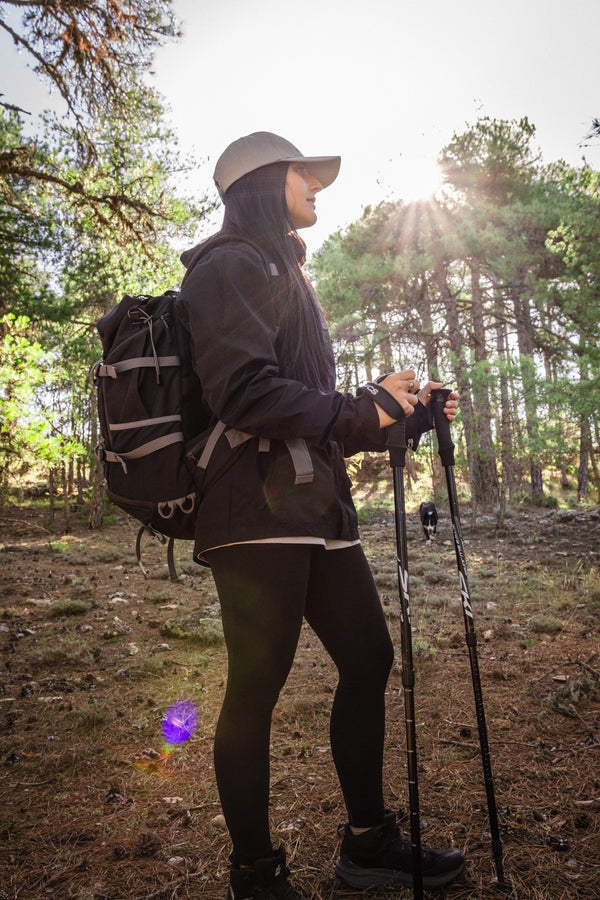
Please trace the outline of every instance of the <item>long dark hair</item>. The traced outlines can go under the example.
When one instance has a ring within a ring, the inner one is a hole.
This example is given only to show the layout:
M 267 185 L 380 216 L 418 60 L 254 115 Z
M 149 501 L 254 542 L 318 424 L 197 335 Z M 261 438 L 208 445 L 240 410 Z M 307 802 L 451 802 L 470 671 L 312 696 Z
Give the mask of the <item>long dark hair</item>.
M 285 196 L 285 187 L 288 165 L 284 162 L 261 167 L 243 176 L 230 186 L 224 197 L 225 211 L 221 230 L 207 245 L 229 239 L 242 238 L 255 244 L 269 263 L 274 263 L 287 286 L 285 309 L 280 331 L 281 349 L 280 367 L 282 376 L 300 381 L 310 387 L 330 390 L 333 386 L 331 348 L 320 308 L 313 291 L 300 270 L 306 255 L 306 246 L 295 230 L 291 222 Z

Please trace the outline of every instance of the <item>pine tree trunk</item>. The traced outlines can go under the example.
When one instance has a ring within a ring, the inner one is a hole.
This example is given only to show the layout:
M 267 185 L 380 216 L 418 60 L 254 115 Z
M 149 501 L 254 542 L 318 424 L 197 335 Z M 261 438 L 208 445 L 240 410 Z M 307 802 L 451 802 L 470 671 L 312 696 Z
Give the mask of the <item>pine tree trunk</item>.
M 48 482 L 49 480 L 49 509 L 50 523 L 53 524 L 55 517 L 55 483 L 54 470 L 50 468 Z
M 101 530 L 103 527 L 103 521 L 105 490 L 105 482 L 104 475 L 100 466 L 97 466 L 93 474 L 92 489 L 92 496 L 90 506 L 88 522 L 88 527 L 93 530 Z
M 427 283 L 423 275 L 421 276 L 418 294 L 418 309 L 422 325 L 422 342 L 425 348 L 425 352 L 428 378 L 435 381 L 443 381 L 444 379 L 440 377 L 438 349 L 438 339 L 433 322 L 431 303 L 431 299 Z
M 472 322 L 473 334 L 473 349 L 476 366 L 476 377 L 472 378 L 473 393 L 474 419 L 477 435 L 477 450 L 473 459 L 473 478 L 472 491 L 477 501 L 484 509 L 496 503 L 498 499 L 498 480 L 491 425 L 491 407 L 488 380 L 489 373 L 484 316 L 483 295 L 480 282 L 479 262 L 473 258 L 471 265 Z
M 600 474 L 596 458 L 597 451 L 593 441 L 590 446 L 590 459 L 594 480 L 594 484 L 598 495 L 598 499 L 600 503 Z M 597 424 L 595 424 L 594 427 L 595 444 L 600 448 L 600 437 Z
M 459 318 L 456 302 L 448 286 L 446 279 L 447 267 L 440 267 L 436 274 L 438 284 L 442 301 L 445 308 L 448 337 L 453 358 L 456 385 L 460 396 L 460 408 L 464 434 L 468 469 L 471 477 L 475 449 L 473 443 L 474 429 L 474 413 L 472 401 L 471 386 L 468 375 L 468 370 L 464 358 L 464 350 L 461 324 Z M 441 468 L 436 472 L 432 465 L 432 480 L 434 493 L 441 482 Z M 471 491 L 473 494 L 473 487 L 471 482 Z
M 591 436 L 589 423 L 586 419 L 582 419 L 580 429 L 580 439 L 579 462 L 577 495 L 578 501 L 587 500 L 588 487 L 589 460 L 591 445 Z
M 506 487 L 503 480 L 502 480 L 499 486 L 499 505 L 496 523 L 497 530 L 504 528 L 506 511 Z
M 515 313 L 523 390 L 526 428 L 528 441 L 532 500 L 542 497 L 544 492 L 539 443 L 539 425 L 536 396 L 535 363 L 533 353 L 534 347 L 530 305 L 528 296 L 524 293 L 524 285 L 519 279 L 515 278 L 512 285 L 512 295 Z
M 76 464 L 76 480 L 77 500 L 78 506 L 83 507 L 85 499 L 84 497 L 85 491 L 85 470 L 84 461 L 78 456 Z
M 70 499 L 69 488 L 69 478 L 67 465 L 63 462 L 62 467 L 63 504 L 64 522 L 64 529 L 65 533 L 70 533 L 71 529 L 71 517 L 69 499 Z
M 97 462 L 93 468 L 90 477 L 92 488 L 92 494 L 89 511 L 88 527 L 93 530 L 101 530 L 103 526 L 104 505 L 106 486 L 102 466 Z M 93 390 L 89 394 L 90 404 L 90 437 L 92 451 L 97 447 L 99 440 L 97 401 L 97 392 Z
M 508 380 L 506 369 L 501 367 L 499 379 L 500 405 L 500 420 L 499 425 L 501 456 L 502 480 L 500 488 L 500 503 L 506 505 L 506 493 L 512 494 L 516 485 L 512 436 L 510 402 Z M 507 362 L 508 354 L 506 334 L 506 324 L 498 317 L 496 324 L 496 347 L 498 358 L 501 362 Z

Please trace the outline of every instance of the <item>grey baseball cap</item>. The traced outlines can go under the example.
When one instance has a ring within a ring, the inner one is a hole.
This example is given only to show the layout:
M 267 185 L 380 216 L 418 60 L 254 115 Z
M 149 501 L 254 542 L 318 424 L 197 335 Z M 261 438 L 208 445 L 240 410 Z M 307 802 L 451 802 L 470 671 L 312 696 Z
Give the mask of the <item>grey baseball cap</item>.
M 231 185 L 244 175 L 260 167 L 278 162 L 303 162 L 309 172 L 316 177 L 323 187 L 330 185 L 338 175 L 341 162 L 341 156 L 328 156 L 306 157 L 291 143 L 278 135 L 268 132 L 256 132 L 240 138 L 229 145 L 221 155 L 215 165 L 214 180 L 222 198 Z

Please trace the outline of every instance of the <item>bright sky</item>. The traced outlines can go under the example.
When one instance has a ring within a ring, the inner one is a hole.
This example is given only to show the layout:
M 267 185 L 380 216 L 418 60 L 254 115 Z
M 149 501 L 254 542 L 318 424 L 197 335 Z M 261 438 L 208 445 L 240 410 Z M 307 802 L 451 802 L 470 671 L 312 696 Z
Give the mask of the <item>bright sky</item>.
M 309 0 L 293 5 L 285 0 L 175 0 L 174 9 L 182 23 L 183 41 L 159 52 L 155 67 L 157 86 L 170 104 L 172 123 L 184 150 L 192 150 L 203 163 L 197 175 L 198 188 L 212 192 L 213 163 L 229 141 L 255 130 L 275 131 L 293 142 L 307 155 L 341 154 L 342 168 L 338 180 L 318 197 L 319 223 L 303 235 L 312 251 L 332 232 L 360 216 L 363 208 L 391 196 L 411 198 L 431 192 L 436 185 L 435 157 L 452 136 L 483 115 L 514 120 L 527 115 L 537 128 L 537 144 L 546 163 L 561 157 L 578 166 L 584 153 L 591 165 L 600 169 L 600 143 L 585 150 L 578 146 L 600 108 L 599 0 L 496 0 L 327 0 Z M 27 105 L 19 91 L 27 89 L 21 62 L 5 39 L 0 40 L 0 78 L 9 65 L 13 83 L 1 89 L 11 101 Z

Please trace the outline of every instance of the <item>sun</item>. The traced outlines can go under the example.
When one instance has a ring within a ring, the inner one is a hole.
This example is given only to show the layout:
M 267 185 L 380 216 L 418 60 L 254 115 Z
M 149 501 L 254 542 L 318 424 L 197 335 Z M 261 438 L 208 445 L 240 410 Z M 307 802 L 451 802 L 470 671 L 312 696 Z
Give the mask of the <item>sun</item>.
M 394 158 L 388 159 L 383 166 L 379 180 L 381 185 L 391 197 L 409 202 L 428 200 L 439 194 L 443 186 L 443 178 L 435 154 L 426 152 L 420 148 L 413 150 L 408 150 Z

